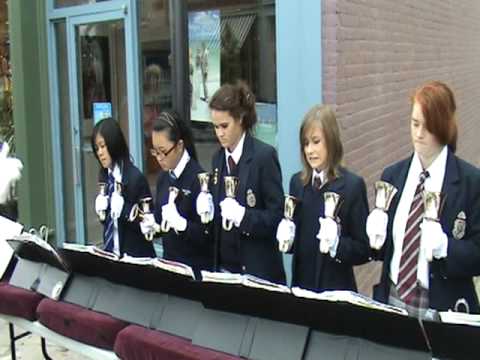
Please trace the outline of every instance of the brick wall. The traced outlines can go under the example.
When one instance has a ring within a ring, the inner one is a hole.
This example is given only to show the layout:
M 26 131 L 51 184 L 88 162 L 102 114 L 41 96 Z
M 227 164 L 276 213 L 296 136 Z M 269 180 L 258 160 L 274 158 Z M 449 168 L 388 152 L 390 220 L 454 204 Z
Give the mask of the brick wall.
M 336 105 L 337 114 L 342 131 L 342 137 L 345 148 L 345 161 L 347 166 L 365 178 L 369 191 L 370 204 L 373 197 L 373 184 L 386 166 L 407 156 L 411 151 L 408 122 L 410 114 L 409 94 L 419 85 L 425 81 L 433 79 L 444 81 L 454 90 L 457 100 L 459 127 L 458 155 L 476 165 L 480 165 L 480 143 L 477 139 L 480 134 L 480 54 L 480 2 L 476 0 L 419 0 L 324 0 L 323 18 L 324 80 L 324 102 Z M 372 283 L 377 282 L 379 265 L 370 264 L 356 269 L 359 286 L 362 292 L 370 293 Z

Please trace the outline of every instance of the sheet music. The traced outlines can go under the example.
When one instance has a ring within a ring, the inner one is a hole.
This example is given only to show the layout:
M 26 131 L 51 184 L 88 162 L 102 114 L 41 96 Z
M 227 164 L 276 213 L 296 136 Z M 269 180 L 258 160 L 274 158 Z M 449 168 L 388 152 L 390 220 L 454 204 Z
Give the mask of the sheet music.
M 84 245 L 72 243 L 64 243 L 63 246 L 64 249 L 69 250 L 75 251 L 84 252 L 97 256 L 111 260 L 117 261 L 120 259 L 118 255 L 101 249 L 93 245 Z
M 387 312 L 395 313 L 400 315 L 409 316 L 406 310 L 396 307 L 378 302 L 366 296 L 350 291 L 340 290 L 330 291 L 326 291 L 319 293 L 297 287 L 293 287 L 292 292 L 295 296 L 300 297 L 317 300 L 321 300 L 335 302 L 345 302 L 354 305 Z
M 227 273 L 217 272 L 201 271 L 202 277 L 202 281 L 207 282 L 213 282 L 245 286 L 248 287 L 260 288 L 269 291 L 273 291 L 285 293 L 290 293 L 291 291 L 287 286 L 274 283 L 248 274 L 244 275 L 236 273 Z
M 156 258 L 152 260 L 152 265 L 161 269 L 172 272 L 182 275 L 190 277 L 191 279 L 195 279 L 195 277 L 193 271 L 191 267 L 185 264 L 181 263 L 158 258 Z
M 153 262 L 154 258 L 146 257 L 133 257 L 127 254 L 126 254 L 119 260 L 122 262 L 139 265 L 153 265 Z
M 34 234 L 24 232 L 21 234 L 16 236 L 10 237 L 12 238 L 8 240 L 19 241 L 25 243 L 32 243 L 40 247 L 49 252 L 53 255 L 64 270 L 68 271 L 68 264 L 64 260 L 58 253 L 56 249 L 46 241 Z
M 19 223 L 10 220 L 2 216 L 0 216 L 0 272 L 0 278 L 2 278 L 13 256 L 14 252 L 13 250 L 6 241 L 7 239 L 20 235 L 23 229 L 23 225 Z
M 441 321 L 445 323 L 458 324 L 474 326 L 480 326 L 480 315 L 476 314 L 472 314 L 450 311 L 440 312 L 439 313 Z

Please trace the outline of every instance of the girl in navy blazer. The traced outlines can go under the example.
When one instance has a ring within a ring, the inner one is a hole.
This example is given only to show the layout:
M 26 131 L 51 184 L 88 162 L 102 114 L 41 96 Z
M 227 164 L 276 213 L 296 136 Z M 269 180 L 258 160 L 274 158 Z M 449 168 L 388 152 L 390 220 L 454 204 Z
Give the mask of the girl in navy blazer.
M 215 270 L 249 274 L 278 283 L 285 283 L 285 277 L 281 253 L 276 250 L 275 229 L 282 216 L 283 196 L 281 172 L 277 154 L 273 147 L 255 138 L 252 133 L 257 120 L 254 94 L 243 82 L 235 85 L 225 84 L 213 95 L 209 105 L 215 132 L 221 147 L 212 157 L 212 192 L 215 211 L 214 218 Z M 226 198 L 224 180 L 227 175 L 239 177 L 238 188 L 235 198 Z M 224 229 L 222 222 L 232 224 L 232 229 L 228 231 Z
M 104 244 L 105 250 L 121 255 L 126 254 L 137 257 L 154 257 L 155 253 L 151 242 L 146 241 L 137 222 L 132 214 L 140 200 L 151 195 L 147 180 L 138 168 L 134 166 L 130 159 L 128 147 L 118 122 L 111 118 L 106 118 L 97 123 L 93 129 L 91 140 L 91 145 L 95 155 L 101 166 L 99 173 L 99 182 L 107 184 L 107 193 L 98 195 L 95 202 L 95 209 L 104 226 Z M 121 192 L 114 191 L 115 183 L 121 183 Z
M 357 290 L 353 269 L 353 265 L 359 265 L 368 261 L 369 255 L 368 239 L 365 230 L 365 224 L 368 213 L 366 187 L 362 178 L 340 166 L 343 155 L 343 148 L 335 115 L 329 106 L 316 105 L 305 115 L 300 130 L 301 157 L 304 170 L 293 175 L 290 181 L 290 194 L 296 198 L 298 203 L 295 209 L 294 220 L 282 219 L 277 230 L 280 251 L 293 251 L 293 274 L 292 285 L 316 291 L 333 290 Z M 324 195 L 328 192 L 333 192 L 340 196 L 340 206 L 336 218 L 326 217 Z
M 197 274 L 201 270 L 211 270 L 213 263 L 213 245 L 206 227 L 202 222 L 195 209 L 195 203 L 200 191 L 200 186 L 197 174 L 204 172 L 198 162 L 190 128 L 175 112 L 162 112 L 154 121 L 152 136 L 153 147 L 150 152 L 157 160 L 161 168 L 157 182 L 154 218 L 144 218 L 141 224 L 142 230 L 146 233 L 151 232 L 154 227 L 159 230 L 158 226 L 162 221 L 167 223 L 169 228 L 167 232 L 162 235 L 164 254 L 165 259 L 184 263 L 192 267 Z M 173 202 L 169 200 L 169 187 L 175 187 L 180 191 Z
M 398 189 L 387 212 L 375 208 L 369 216 L 367 227 L 371 245 L 376 251 L 376 257 L 383 261 L 381 281 L 374 289 L 374 299 L 405 308 L 413 315 L 421 316 L 428 307 L 443 311 L 467 304 L 470 312 L 478 313 L 480 309 L 472 277 L 480 274 L 480 170 L 455 155 L 457 137 L 456 104 L 453 92 L 446 84 L 433 80 L 418 88 L 412 98 L 412 113 L 410 121 L 410 131 L 414 151 L 413 155 L 385 169 L 381 178 Z M 415 226 L 409 226 L 410 211 L 421 172 L 425 174 L 424 191 L 443 193 L 445 201 L 438 220 L 425 217 L 423 206 Z M 417 241 L 409 241 L 409 234 L 416 227 Z M 410 243 L 409 259 L 405 257 L 405 246 Z

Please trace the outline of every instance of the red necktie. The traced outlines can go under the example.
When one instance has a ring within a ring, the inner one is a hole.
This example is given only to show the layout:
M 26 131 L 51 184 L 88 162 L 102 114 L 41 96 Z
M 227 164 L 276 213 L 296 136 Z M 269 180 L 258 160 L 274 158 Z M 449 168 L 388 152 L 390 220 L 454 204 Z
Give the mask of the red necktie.
M 228 157 L 229 173 L 229 175 L 235 176 L 236 174 L 236 166 L 237 166 L 232 156 L 230 154 Z
M 424 190 L 424 186 L 425 180 L 429 175 L 427 171 L 423 171 L 420 175 L 419 182 L 416 189 L 414 197 L 412 201 L 406 225 L 406 229 L 402 249 L 402 253 L 400 261 L 400 267 L 397 285 L 398 294 L 401 300 L 408 304 L 412 304 L 412 302 L 415 298 L 415 291 L 417 287 L 417 271 L 418 257 L 420 249 L 421 230 L 420 225 L 423 219 L 424 209 L 422 194 Z

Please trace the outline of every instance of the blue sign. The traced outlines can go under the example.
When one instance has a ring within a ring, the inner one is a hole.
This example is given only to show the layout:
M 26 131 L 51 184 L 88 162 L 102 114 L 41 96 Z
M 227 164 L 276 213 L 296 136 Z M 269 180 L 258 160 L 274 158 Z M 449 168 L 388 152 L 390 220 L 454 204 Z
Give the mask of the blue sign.
M 112 117 L 112 108 L 111 103 L 107 102 L 94 102 L 93 105 L 93 110 L 94 124 L 98 123 L 101 120 L 105 118 Z

